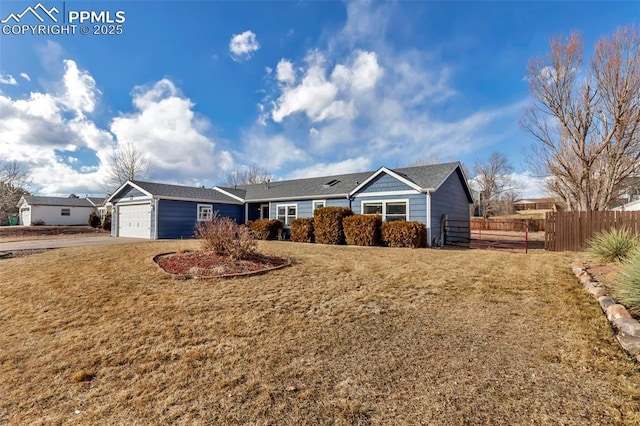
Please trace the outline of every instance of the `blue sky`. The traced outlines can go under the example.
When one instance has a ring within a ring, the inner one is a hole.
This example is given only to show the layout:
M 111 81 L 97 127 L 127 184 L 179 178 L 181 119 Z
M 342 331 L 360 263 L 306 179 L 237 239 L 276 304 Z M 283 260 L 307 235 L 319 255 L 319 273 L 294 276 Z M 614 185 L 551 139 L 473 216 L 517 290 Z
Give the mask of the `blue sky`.
M 105 160 L 114 149 L 133 143 L 149 156 L 151 163 L 150 181 L 211 186 L 221 182 L 229 171 L 256 163 L 281 179 L 373 170 L 381 166 L 402 167 L 436 156 L 443 161 L 460 161 L 472 167 L 495 151 L 505 154 L 514 165 L 523 196 L 543 195 L 540 180 L 527 172 L 527 151 L 533 142 L 517 125 L 530 100 L 525 78 L 527 61 L 548 51 L 548 38 L 578 30 L 583 36 L 587 56 L 594 42 L 622 25 L 639 23 L 640 7 L 637 2 L 367 2 L 73 1 L 41 1 L 42 7 L 58 19 L 57 23 L 42 14 L 44 24 L 28 12 L 18 20 L 9 17 L 37 5 L 37 1 L 1 1 L 0 6 L 0 57 L 0 161 L 20 161 L 31 173 L 35 188 L 40 195 L 105 194 Z M 32 34 L 21 25 L 64 25 L 76 25 L 75 34 Z M 103 12 L 101 22 L 71 20 L 70 12 Z M 96 35 L 92 31 L 103 29 L 122 34 Z M 85 24 L 91 34 L 79 33 Z

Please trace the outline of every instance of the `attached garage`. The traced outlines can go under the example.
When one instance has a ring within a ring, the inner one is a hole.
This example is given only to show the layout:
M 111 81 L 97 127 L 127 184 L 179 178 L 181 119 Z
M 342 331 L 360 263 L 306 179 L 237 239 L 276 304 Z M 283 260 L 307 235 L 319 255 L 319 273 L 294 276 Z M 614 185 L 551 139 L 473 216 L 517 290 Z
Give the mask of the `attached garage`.
M 213 189 L 182 186 L 139 181 L 127 181 L 107 200 L 114 205 L 112 220 L 112 236 L 151 239 L 170 239 L 193 238 L 197 224 L 210 218 L 214 213 L 235 219 L 239 223 L 244 223 L 244 206 L 242 201 Z
M 118 236 L 124 237 L 141 238 L 151 239 L 151 218 L 152 209 L 150 203 L 144 203 L 142 204 L 121 205 L 117 207 L 118 213 L 117 223 L 118 231 Z

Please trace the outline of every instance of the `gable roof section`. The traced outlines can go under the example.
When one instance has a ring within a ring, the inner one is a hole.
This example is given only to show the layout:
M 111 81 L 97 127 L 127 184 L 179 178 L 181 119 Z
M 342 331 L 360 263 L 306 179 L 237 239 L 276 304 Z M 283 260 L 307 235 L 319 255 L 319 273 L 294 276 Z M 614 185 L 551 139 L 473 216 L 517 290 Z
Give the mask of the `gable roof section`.
M 393 177 L 419 191 L 424 193 L 437 191 L 440 187 L 452 174 L 456 173 L 460 180 L 469 202 L 473 202 L 472 194 L 466 178 L 459 162 L 452 162 L 437 164 L 393 169 L 389 169 L 382 167 L 372 174 L 369 179 L 361 184 L 352 191 L 350 195 L 353 195 L 364 188 L 370 182 L 378 176 L 384 173 L 388 174 Z
M 90 203 L 96 207 L 102 207 L 106 200 L 106 198 L 90 197 L 86 197 L 86 198 Z
M 26 195 L 21 198 L 27 204 L 34 206 L 40 205 L 45 206 L 52 206 L 75 207 L 95 207 L 88 199 L 84 198 L 77 198 L 55 197 L 33 196 Z
M 418 191 L 422 191 L 421 187 L 405 175 L 397 173 L 396 172 L 385 167 L 381 167 L 381 168 L 374 172 L 364 181 L 355 187 L 349 194 L 351 196 L 355 194 L 363 189 L 377 177 L 383 174 L 387 174 L 414 189 Z
M 218 191 L 239 201 L 244 202 L 246 198 L 246 190 L 242 189 L 235 188 L 223 187 L 215 186 L 213 189 Z
M 132 187 L 146 194 L 150 197 L 161 199 L 166 199 L 190 201 L 217 202 L 228 204 L 244 204 L 237 200 L 214 189 L 157 183 L 138 181 L 128 181 L 119 188 L 114 193 L 107 201 L 111 201 L 117 197 L 127 186 Z

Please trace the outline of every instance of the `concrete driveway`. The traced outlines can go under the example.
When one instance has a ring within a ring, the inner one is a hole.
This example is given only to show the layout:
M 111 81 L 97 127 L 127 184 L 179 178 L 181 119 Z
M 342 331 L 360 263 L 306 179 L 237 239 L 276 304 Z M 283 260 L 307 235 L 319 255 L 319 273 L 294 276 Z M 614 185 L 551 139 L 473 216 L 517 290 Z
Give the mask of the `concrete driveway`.
M 75 236 L 67 238 L 42 239 L 19 241 L 0 243 L 0 252 L 6 251 L 32 249 L 45 249 L 81 246 L 115 244 L 151 241 L 143 239 L 119 237 L 103 236 L 99 236 L 81 237 Z

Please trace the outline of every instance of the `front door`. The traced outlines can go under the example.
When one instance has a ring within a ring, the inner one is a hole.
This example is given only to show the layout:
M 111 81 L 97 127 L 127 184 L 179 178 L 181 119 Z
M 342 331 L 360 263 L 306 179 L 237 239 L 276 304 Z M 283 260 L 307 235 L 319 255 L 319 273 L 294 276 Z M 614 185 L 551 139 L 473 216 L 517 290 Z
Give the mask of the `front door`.
M 269 219 L 269 204 L 261 204 L 260 207 L 260 219 Z

